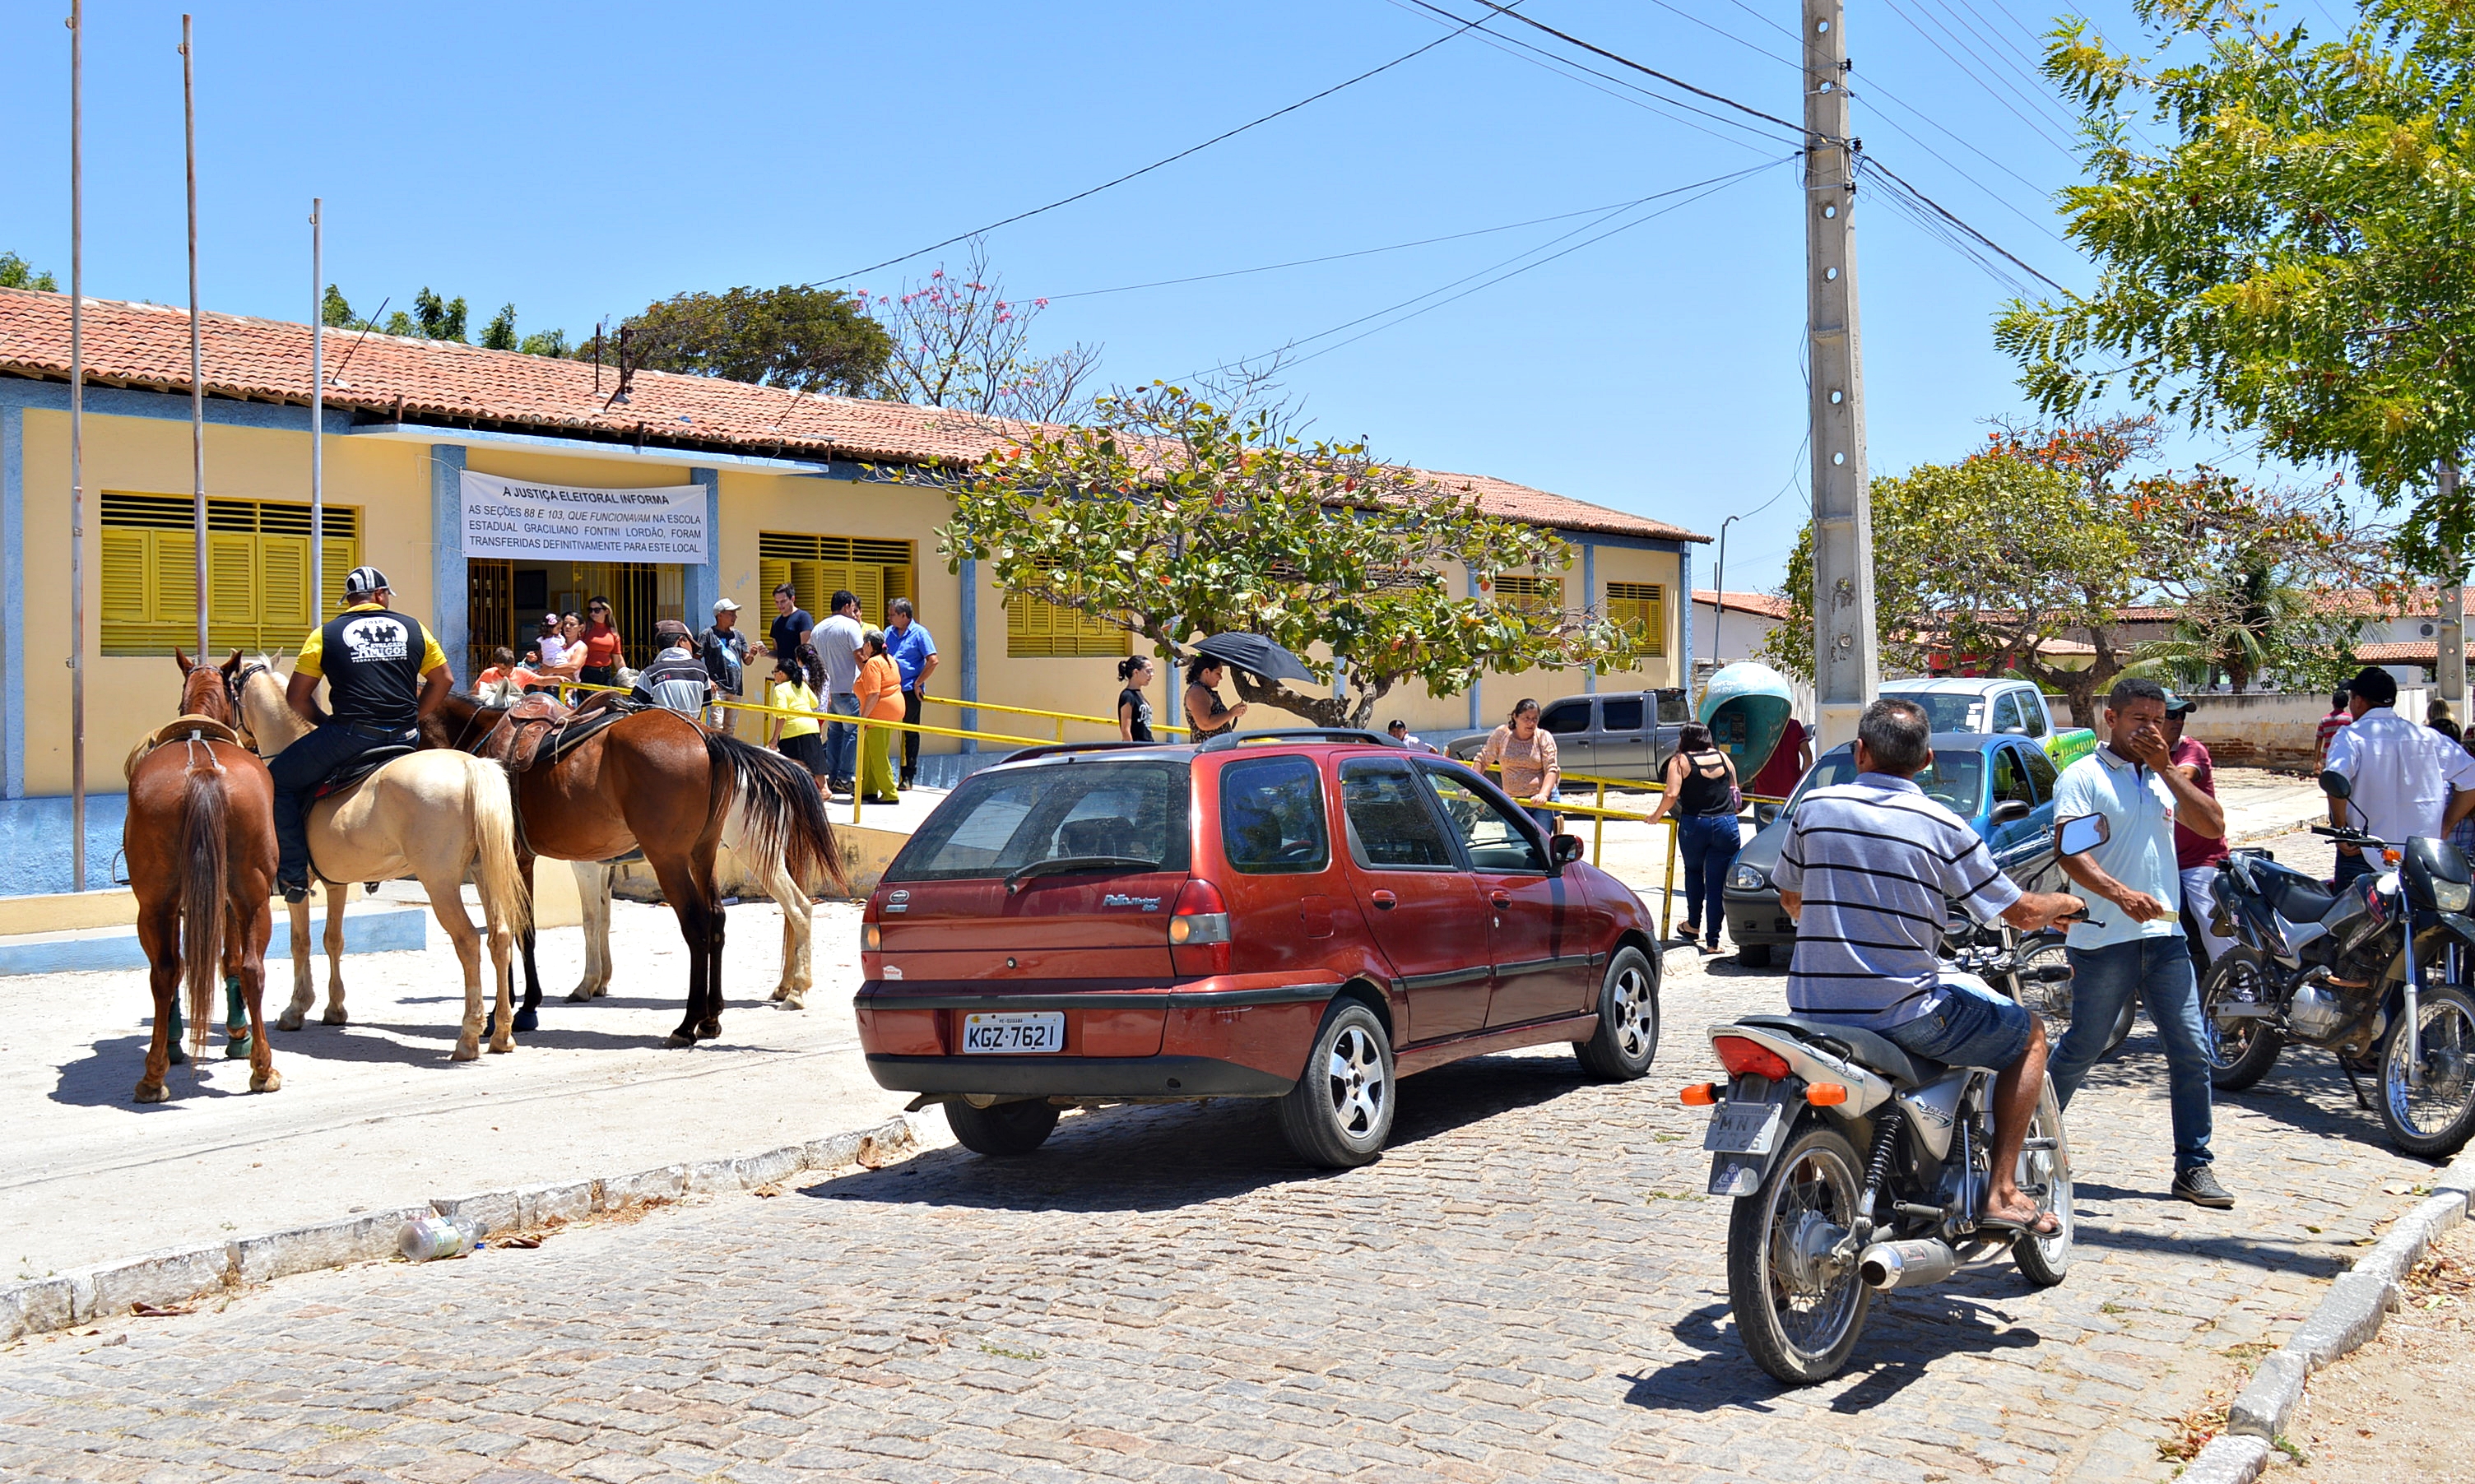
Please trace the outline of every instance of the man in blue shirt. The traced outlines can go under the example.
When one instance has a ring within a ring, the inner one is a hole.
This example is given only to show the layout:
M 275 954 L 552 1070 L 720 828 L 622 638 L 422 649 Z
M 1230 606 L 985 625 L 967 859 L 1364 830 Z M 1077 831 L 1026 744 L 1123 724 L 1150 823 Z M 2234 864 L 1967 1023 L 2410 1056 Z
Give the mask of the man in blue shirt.
M 2050 1067 L 2056 1093 L 2066 1106 L 2100 1055 L 2126 1001 L 2139 995 L 2165 1043 L 2175 1150 L 2174 1196 L 2210 1208 L 2228 1208 L 2235 1202 L 2214 1177 L 2210 1145 L 2213 1122 L 2211 1062 L 2193 961 L 2179 923 L 2180 884 L 2173 832 L 2177 819 L 2204 838 L 2223 835 L 2225 819 L 2218 802 L 2172 764 L 2164 730 L 2170 698 L 2155 681 L 2137 677 L 2118 680 L 2104 707 L 2108 742 L 2067 767 L 2057 784 L 2053 815 L 2059 824 L 2094 814 L 2105 817 L 2109 838 L 2094 850 L 2061 860 L 2064 871 L 2093 898 L 2091 916 L 2071 927 L 2066 945 L 2073 972 L 2071 1022 Z
M 904 720 L 917 726 L 921 720 L 926 682 L 940 662 L 934 641 L 927 628 L 916 622 L 912 603 L 907 597 L 895 597 L 889 605 L 889 620 L 885 635 L 886 653 L 896 663 L 904 702 Z M 907 730 L 903 735 L 903 759 L 897 787 L 903 791 L 913 787 L 916 777 L 921 733 Z

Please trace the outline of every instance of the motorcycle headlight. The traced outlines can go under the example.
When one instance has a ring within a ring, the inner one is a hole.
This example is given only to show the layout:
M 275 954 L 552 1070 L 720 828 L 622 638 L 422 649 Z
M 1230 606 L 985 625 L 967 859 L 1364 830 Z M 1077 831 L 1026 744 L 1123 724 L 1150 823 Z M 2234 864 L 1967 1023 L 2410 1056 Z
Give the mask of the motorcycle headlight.
M 1767 885 L 1767 878 L 1759 868 L 1747 864 L 1739 864 L 1730 872 L 1729 883 L 1731 888 L 1742 890 L 1756 890 Z M 2460 891 L 2463 894 L 2467 888 L 2461 887 Z
M 2435 906 L 2439 911 L 2461 912 L 2467 912 L 2471 899 L 2475 899 L 2475 884 L 2434 881 L 2433 888 Z

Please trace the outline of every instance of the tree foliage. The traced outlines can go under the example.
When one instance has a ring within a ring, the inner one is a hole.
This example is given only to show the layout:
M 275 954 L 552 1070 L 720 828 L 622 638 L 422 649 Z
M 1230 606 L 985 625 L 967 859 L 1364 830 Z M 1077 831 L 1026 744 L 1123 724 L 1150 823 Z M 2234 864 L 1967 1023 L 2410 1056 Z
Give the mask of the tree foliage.
M 2414 501 L 2402 547 L 2420 571 L 2453 570 L 2469 535 L 2469 501 L 2437 499 L 2433 472 L 2475 442 L 2475 12 L 2446 0 L 2371 0 L 2343 36 L 2323 40 L 2236 0 L 2140 0 L 2145 53 L 2118 52 L 2083 19 L 2064 23 L 2045 70 L 2085 110 L 2087 182 L 2063 192 L 2071 237 L 2101 266 L 2099 284 L 2088 297 L 2011 306 L 1997 341 L 2022 364 L 2023 384 L 2046 414 L 2069 418 L 2118 387 L 2193 424 L 2255 433 L 2266 451 L 2305 465 L 2327 460 L 2352 470 L 2383 502 Z M 2133 120 L 2142 112 L 2169 136 L 2161 149 L 2144 146 Z
M 887 363 L 889 337 L 854 296 L 834 290 L 786 284 L 776 288 L 735 287 L 722 294 L 687 293 L 655 303 L 628 321 L 637 366 L 647 369 L 708 376 L 807 392 L 859 394 L 873 383 Z
M 1585 614 L 1454 596 L 1459 571 L 1564 570 L 1573 553 L 1548 530 L 1485 514 L 1474 494 L 1376 460 L 1362 443 L 1311 442 L 1286 431 L 1276 411 L 1227 408 L 1183 388 L 1158 384 L 1098 399 L 1089 424 L 1066 427 L 1021 425 L 979 461 L 962 469 L 892 468 L 883 476 L 942 488 L 954 501 L 954 518 L 938 534 L 950 566 L 981 560 L 1012 601 L 1046 601 L 1097 617 L 1170 649 L 1217 631 L 1258 632 L 1302 656 L 1324 685 L 1304 691 L 1233 670 L 1238 695 L 1329 725 L 1366 726 L 1379 701 L 1399 685 L 1419 681 L 1437 696 L 1467 691 L 1483 672 L 1588 665 L 1630 666 L 1645 638 Z M 1344 658 L 1345 694 L 1331 693 L 1332 663 L 1312 657 L 1316 645 Z
M 58 292 L 56 278 L 49 272 L 36 270 L 28 260 L 13 252 L 0 253 L 0 287 Z
M 871 394 L 921 405 L 953 408 L 983 417 L 1046 423 L 1076 421 L 1090 411 L 1090 383 L 1098 369 L 1099 348 L 1079 344 L 1041 356 L 1030 352 L 1031 324 L 1048 304 L 1046 300 L 1016 301 L 1006 297 L 1000 278 L 991 270 L 983 243 L 974 238 L 965 269 L 955 275 L 940 264 L 924 281 L 906 285 L 897 296 L 877 296 L 869 304 L 891 334 L 891 351 Z

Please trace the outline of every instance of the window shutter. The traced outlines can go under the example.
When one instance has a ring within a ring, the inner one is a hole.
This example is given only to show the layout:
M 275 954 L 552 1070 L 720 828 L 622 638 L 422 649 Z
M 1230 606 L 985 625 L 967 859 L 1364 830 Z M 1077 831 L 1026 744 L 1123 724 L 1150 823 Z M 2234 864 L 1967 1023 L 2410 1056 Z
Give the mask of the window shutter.
M 208 576 L 209 632 L 215 650 L 252 647 L 257 644 L 259 620 L 257 548 L 260 537 L 209 530 L 208 535 Z
M 306 633 L 311 624 L 308 603 L 309 567 L 309 543 L 306 537 L 270 535 L 262 538 L 259 629 L 254 647 L 266 651 L 292 644 Z
M 194 538 L 186 532 L 154 532 L 155 617 L 173 635 L 185 637 L 181 642 L 193 645 L 196 597 Z
M 304 626 L 301 635 L 282 638 L 277 642 L 282 645 L 295 645 L 312 627 L 340 614 L 344 607 L 344 578 L 358 564 L 359 552 L 356 541 L 329 536 L 324 541 L 323 570 L 320 574 L 324 588 L 320 612 L 309 624 Z
M 759 564 L 759 579 L 765 608 L 770 614 L 772 591 L 780 584 L 794 581 L 792 571 L 793 564 L 788 560 L 771 557 L 761 557 Z
M 149 596 L 152 532 L 105 528 L 101 534 L 101 620 L 106 626 L 127 625 L 143 628 L 156 617 Z

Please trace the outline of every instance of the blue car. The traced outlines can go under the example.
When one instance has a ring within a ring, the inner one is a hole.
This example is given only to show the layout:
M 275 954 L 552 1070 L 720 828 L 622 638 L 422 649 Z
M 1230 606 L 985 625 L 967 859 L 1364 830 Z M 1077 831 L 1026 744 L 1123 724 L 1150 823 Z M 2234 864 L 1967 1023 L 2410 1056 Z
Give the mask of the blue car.
M 1914 780 L 1924 792 L 1968 821 L 1989 846 L 1998 865 L 2025 890 L 2060 889 L 2061 872 L 2052 849 L 2053 793 L 2058 770 L 2042 746 L 2021 736 L 1937 732 L 1930 738 L 1934 759 Z M 1855 776 L 1852 742 L 1821 756 L 1778 814 L 1744 847 L 1726 886 L 1725 905 L 1728 932 L 1743 963 L 1755 967 L 1771 963 L 1775 948 L 1794 944 L 1796 927 L 1783 911 L 1771 878 L 1799 801 L 1812 789 L 1849 782 Z

